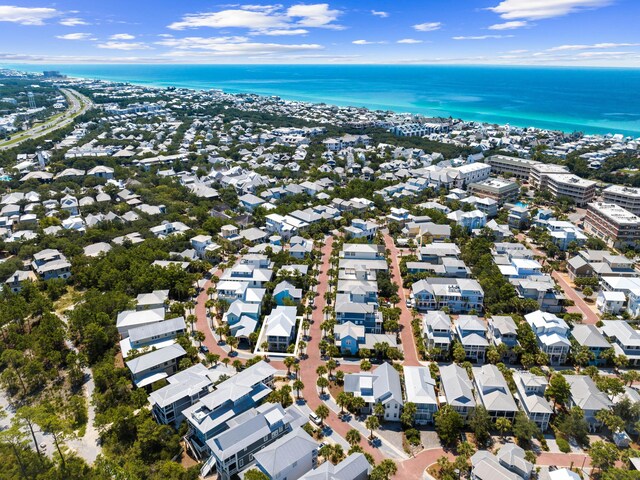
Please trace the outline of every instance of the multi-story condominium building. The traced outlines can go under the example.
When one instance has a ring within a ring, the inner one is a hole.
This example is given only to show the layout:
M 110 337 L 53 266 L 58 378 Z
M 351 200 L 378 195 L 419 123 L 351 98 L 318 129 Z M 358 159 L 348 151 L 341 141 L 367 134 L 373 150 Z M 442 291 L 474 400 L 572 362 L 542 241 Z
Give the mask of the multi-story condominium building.
M 211 456 L 202 467 L 201 473 L 215 464 L 216 472 L 219 480 L 230 480 L 246 469 L 255 464 L 255 455 L 262 450 L 304 424 L 309 420 L 294 405 L 284 409 L 280 404 L 266 403 L 256 408 L 248 410 L 234 418 L 232 425 L 227 429 L 206 442 L 210 452 Z
M 482 404 L 486 409 L 493 420 L 504 417 L 513 420 L 518 409 L 504 377 L 500 371 L 495 365 L 488 364 L 480 367 L 473 367 L 473 379 L 479 399 Z
M 517 183 L 499 178 L 490 178 L 483 181 L 469 184 L 467 190 L 475 196 L 483 198 L 488 198 L 494 200 L 501 206 L 509 202 L 517 200 L 519 193 L 519 187 Z
M 612 185 L 605 189 L 604 189 L 602 194 L 604 202 L 615 204 L 636 215 L 640 216 L 640 188 L 636 188 L 618 185 Z
M 548 190 L 553 198 L 564 197 L 568 197 L 578 206 L 582 206 L 591 201 L 595 195 L 596 182 L 583 179 L 568 172 L 567 168 L 563 166 L 551 164 L 537 164 L 531 169 L 530 182 L 534 187 L 543 190 Z
M 455 186 L 458 188 L 463 188 L 472 183 L 480 182 L 489 178 L 491 171 L 491 165 L 479 162 L 473 163 L 463 165 L 454 169 L 458 174 Z
M 372 413 L 374 403 L 380 403 L 385 407 L 384 420 L 397 422 L 400 421 L 400 415 L 404 404 L 402 396 L 401 380 L 399 374 L 390 363 L 384 363 L 368 373 L 365 372 L 345 375 L 344 392 L 351 393 L 364 399 L 366 403 L 365 407 L 362 409 L 362 413 Z
M 517 327 L 512 317 L 508 316 L 493 316 L 488 319 L 488 335 L 493 345 L 497 347 L 503 344 L 506 348 L 505 357 L 511 358 L 514 356 L 513 349 L 518 345 L 517 334 Z
M 213 383 L 209 375 L 210 371 L 203 364 L 199 363 L 190 367 L 167 378 L 168 385 L 161 388 L 150 393 L 149 399 L 152 409 L 152 413 L 157 422 L 164 424 L 172 424 L 177 427 L 181 424 L 184 419 L 183 410 L 191 406 L 201 398 L 210 393 Z
M 439 311 L 428 311 L 423 317 L 423 330 L 426 348 L 429 350 L 438 350 L 446 355 L 449 352 L 451 344 L 451 322 L 449 317 L 445 312 Z
M 431 377 L 430 368 L 421 366 L 403 366 L 405 385 L 406 401 L 416 404 L 416 413 L 414 417 L 415 423 L 421 425 L 433 423 L 433 417 L 437 410 L 437 398 L 435 392 L 435 380 Z
M 463 347 L 467 358 L 474 362 L 484 362 L 486 350 L 489 345 L 487 338 L 487 330 L 485 324 L 475 315 L 460 315 L 454 322 L 454 328 L 456 336 Z
M 473 311 L 479 312 L 483 311 L 484 292 L 478 282 L 472 279 L 440 278 L 427 278 L 414 283 L 412 286 L 411 298 L 415 301 L 416 308 L 421 311 L 434 310 L 441 310 L 446 307 L 450 313 L 467 313 Z
M 330 462 L 325 462 L 315 469 L 301 477 L 297 480 L 367 480 L 371 471 L 371 465 L 362 453 L 353 453 L 339 463 L 335 465 Z
M 525 319 L 532 329 L 537 338 L 541 350 L 549 356 L 550 364 L 556 365 L 565 363 L 570 350 L 570 342 L 568 338 L 569 328 L 564 320 L 551 313 L 545 312 L 539 310 L 525 315 Z
M 473 393 L 472 383 L 465 369 L 457 364 L 453 363 L 440 368 L 440 377 L 441 387 L 445 398 L 446 404 L 452 407 L 466 421 L 475 408 L 476 402 Z
M 581 346 L 588 348 L 593 355 L 593 359 L 588 363 L 591 365 L 604 365 L 605 361 L 601 356 L 602 352 L 611 348 L 611 344 L 606 339 L 604 335 L 593 325 L 575 325 L 571 333 L 572 338 Z
M 514 372 L 514 380 L 516 385 L 517 397 L 519 404 L 530 420 L 534 421 L 543 433 L 548 427 L 551 415 L 553 411 L 548 401 L 544 396 L 548 382 L 546 377 L 532 374 L 526 371 Z
M 487 162 L 491 167 L 491 172 L 497 174 L 507 177 L 514 177 L 521 179 L 528 180 L 533 166 L 540 164 L 541 163 L 537 161 L 502 155 L 496 155 L 488 157 Z
M 584 222 L 584 227 L 586 232 L 599 238 L 605 242 L 608 246 L 617 248 L 621 247 L 637 245 L 640 240 L 640 217 L 615 204 L 599 202 L 589 204 L 586 216 Z
M 137 388 L 145 387 L 165 378 L 177 372 L 179 360 L 186 355 L 186 351 L 179 344 L 173 344 L 137 357 L 125 363 L 130 370 L 133 381 Z
M 640 332 L 631 327 L 627 322 L 620 320 L 603 320 L 603 325 L 600 329 L 603 334 L 613 347 L 617 355 L 624 355 L 628 358 L 630 366 L 640 366 Z
M 583 375 L 567 375 L 565 377 L 570 387 L 570 395 L 567 407 L 570 408 L 577 406 L 583 410 L 585 419 L 589 425 L 589 428 L 593 431 L 603 424 L 596 418 L 596 414 L 602 410 L 610 410 L 613 405 L 609 397 L 598 389 L 595 383 L 589 376 Z
M 257 468 L 271 480 L 296 480 L 317 467 L 318 443 L 301 428 L 296 428 L 291 432 L 281 437 L 273 443 L 254 454 Z
M 274 352 L 282 352 L 286 351 L 289 345 L 295 340 L 297 307 L 293 306 L 278 306 L 264 319 L 264 337 L 268 343 L 268 350 Z
M 187 437 L 192 450 L 198 458 L 208 457 L 210 453 L 206 442 L 228 428 L 228 422 L 236 416 L 258 406 L 272 391 L 273 380 L 277 371 L 266 362 L 262 361 L 242 371 L 218 385 L 214 391 L 205 396 L 188 408 L 183 410 L 183 414 L 189 425 L 189 431 Z
M 530 172 L 529 182 L 534 188 L 543 189 L 548 187 L 549 175 L 560 174 L 558 175 L 566 174 L 570 174 L 568 168 L 562 165 L 543 163 L 538 162 L 538 163 L 532 166 Z

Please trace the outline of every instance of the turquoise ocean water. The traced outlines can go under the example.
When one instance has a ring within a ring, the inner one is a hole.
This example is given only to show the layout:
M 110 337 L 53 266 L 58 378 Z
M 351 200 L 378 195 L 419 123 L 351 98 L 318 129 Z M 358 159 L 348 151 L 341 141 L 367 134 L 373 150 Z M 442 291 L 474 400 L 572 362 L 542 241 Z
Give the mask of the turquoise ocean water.
M 450 116 L 467 120 L 591 133 L 619 133 L 636 137 L 640 135 L 640 69 L 505 67 L 470 66 L 322 65 L 28 65 L 11 65 L 11 67 L 29 71 L 58 70 L 67 75 L 163 87 L 171 86 L 198 89 L 218 88 L 230 93 L 251 93 L 280 96 L 285 99 L 319 102 L 344 106 L 348 105 L 440 116 Z

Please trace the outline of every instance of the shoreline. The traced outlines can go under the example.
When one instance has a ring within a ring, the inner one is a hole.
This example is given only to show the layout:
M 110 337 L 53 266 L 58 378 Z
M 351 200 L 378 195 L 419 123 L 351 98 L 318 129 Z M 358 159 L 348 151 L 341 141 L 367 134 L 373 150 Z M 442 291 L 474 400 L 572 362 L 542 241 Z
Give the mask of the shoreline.
M 273 79 L 257 80 L 222 80 L 218 78 L 204 79 L 193 78 L 181 79 L 179 73 L 173 78 L 134 78 L 139 75 L 132 71 L 125 79 L 123 74 L 94 72 L 88 73 L 65 71 L 64 65 L 46 65 L 58 70 L 70 79 L 119 83 L 146 88 L 164 89 L 168 87 L 197 91 L 219 90 L 230 95 L 256 95 L 267 98 L 278 97 L 286 101 L 303 102 L 310 104 L 325 104 L 330 106 L 363 108 L 373 111 L 388 111 L 401 115 L 419 115 L 427 117 L 459 119 L 464 122 L 502 127 L 509 126 L 521 129 L 531 128 L 541 131 L 562 132 L 567 135 L 578 132 L 583 134 L 603 137 L 619 134 L 625 137 L 640 138 L 640 129 L 608 127 L 601 124 L 592 124 L 594 120 L 549 117 L 540 112 L 520 113 L 514 108 L 495 111 L 483 106 L 473 107 L 474 97 L 467 93 L 448 95 L 450 102 L 458 102 L 457 107 L 447 104 L 434 93 L 434 98 L 423 105 L 415 104 L 421 100 L 410 98 L 413 92 L 400 89 L 391 92 L 389 97 L 402 99 L 395 102 L 381 103 L 379 98 L 357 99 L 358 92 L 351 92 L 351 96 L 340 98 L 340 92 L 320 93 L 311 89 L 307 92 L 288 90 L 281 85 L 288 83 L 303 82 L 312 83 L 312 78 L 298 78 L 290 81 Z M 174 68 L 186 70 L 202 68 L 226 68 L 228 65 L 164 64 L 160 67 Z M 516 68 L 523 71 L 542 70 L 572 70 L 571 67 L 496 66 L 499 70 Z M 31 65 L 15 65 L 4 67 L 32 74 L 42 72 Z M 614 113 L 603 114 L 619 118 L 640 116 L 640 113 Z M 405 69 L 416 67 L 412 65 L 374 65 L 383 68 L 399 67 Z M 273 67 L 270 65 L 249 65 L 232 65 L 232 67 L 256 68 Z M 477 66 L 458 65 L 451 68 L 472 69 Z M 291 68 L 300 67 L 296 65 L 277 65 L 277 67 Z M 341 65 L 322 65 L 318 67 L 337 68 Z M 139 67 L 141 65 L 117 64 L 121 66 Z M 100 64 L 86 66 L 88 68 L 105 66 Z M 616 69 L 622 71 L 635 71 L 639 69 Z M 597 71 L 615 69 L 592 69 Z M 598 123 L 607 123 L 603 118 Z M 83 69 L 82 65 L 72 65 Z M 364 95 L 371 92 L 359 92 Z M 466 100 L 469 105 L 462 105 Z

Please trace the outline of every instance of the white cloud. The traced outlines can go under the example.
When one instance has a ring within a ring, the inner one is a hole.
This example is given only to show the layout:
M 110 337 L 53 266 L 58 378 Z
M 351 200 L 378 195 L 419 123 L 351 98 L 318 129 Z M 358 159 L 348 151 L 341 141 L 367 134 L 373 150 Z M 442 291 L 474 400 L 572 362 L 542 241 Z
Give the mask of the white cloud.
M 110 40 L 131 40 L 135 39 L 135 36 L 130 34 L 124 33 L 122 34 L 116 34 L 109 36 Z
M 32 8 L 4 5 L 0 5 L 0 22 L 9 22 L 24 25 L 39 26 L 44 24 L 46 20 L 53 18 L 59 15 L 58 11 L 52 8 Z
M 385 44 L 388 42 L 382 41 L 371 41 L 360 39 L 361 40 L 356 40 L 352 42 L 353 44 L 358 45 L 364 45 L 381 44 Z
M 147 50 L 152 48 L 144 43 L 136 42 L 127 42 L 109 41 L 104 43 L 98 44 L 97 47 L 103 49 L 120 50 L 124 51 L 139 50 Z
M 173 50 L 163 55 L 168 56 L 229 56 L 252 55 L 269 55 L 281 52 L 319 50 L 323 49 L 323 46 L 318 44 L 290 44 L 250 42 L 247 37 L 241 36 L 227 36 L 225 37 L 191 37 L 168 39 L 156 42 L 156 44 L 173 48 Z
M 421 40 L 406 38 L 407 39 L 402 39 L 397 41 L 398 44 L 419 44 L 424 42 Z
M 414 29 L 418 31 L 427 32 L 439 30 L 441 28 L 442 24 L 441 22 L 426 22 L 428 23 L 417 24 L 413 26 Z
M 73 27 L 78 26 L 83 26 L 90 25 L 90 23 L 89 23 L 84 20 L 80 18 L 72 17 L 74 18 L 67 18 L 60 20 L 59 24 L 65 26 Z
M 371 14 L 375 16 L 377 16 L 381 18 L 386 18 L 389 16 L 388 12 L 382 11 L 371 10 Z
M 89 33 L 70 33 L 68 34 L 60 35 L 56 36 L 56 38 L 64 40 L 97 40 Z
M 251 5 L 214 12 L 191 14 L 186 15 L 179 21 L 171 24 L 167 27 L 174 30 L 181 30 L 206 27 L 213 28 L 241 28 L 248 29 L 251 34 L 280 35 L 307 34 L 307 28 L 343 29 L 340 25 L 333 23 L 342 13 L 338 10 L 330 9 L 327 3 L 322 4 L 294 5 L 285 10 L 281 5 L 271 5 L 267 6 Z
M 505 23 L 495 24 L 488 27 L 489 30 L 506 30 L 522 28 L 529 26 L 529 23 L 525 21 L 510 21 Z
M 526 19 L 533 20 L 551 18 L 566 15 L 578 11 L 591 8 L 598 8 L 611 4 L 613 0 L 503 0 L 496 6 L 488 9 L 498 14 L 505 19 Z
M 482 35 L 480 36 L 456 36 L 451 38 L 454 40 L 484 40 L 491 39 L 510 38 L 514 36 L 512 35 Z
M 299 5 L 291 6 L 287 11 L 288 17 L 300 18 L 297 23 L 303 27 L 325 28 L 340 29 L 344 27 L 342 27 L 331 23 L 337 19 L 341 12 L 338 10 L 331 10 L 328 4 L 303 5 Z
M 275 29 L 273 30 L 268 30 L 261 32 L 262 35 L 275 36 L 301 35 L 309 33 L 309 31 L 305 29 Z
M 548 52 L 566 51 L 589 50 L 592 49 L 606 49 L 613 48 L 628 47 L 639 46 L 640 44 L 636 43 L 597 43 L 599 44 L 586 45 L 582 45 L 578 44 L 574 45 L 563 45 L 547 49 Z

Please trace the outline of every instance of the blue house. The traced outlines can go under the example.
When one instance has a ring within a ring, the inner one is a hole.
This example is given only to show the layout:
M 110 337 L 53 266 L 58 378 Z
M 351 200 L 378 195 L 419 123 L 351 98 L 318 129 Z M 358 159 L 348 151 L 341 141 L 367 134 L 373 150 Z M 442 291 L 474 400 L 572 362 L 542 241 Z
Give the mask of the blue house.
M 302 289 L 296 288 L 290 283 L 286 280 L 279 283 L 275 288 L 273 294 L 273 298 L 276 303 L 276 305 L 280 306 L 285 305 L 285 300 L 288 300 L 290 302 L 299 303 L 302 298 Z

